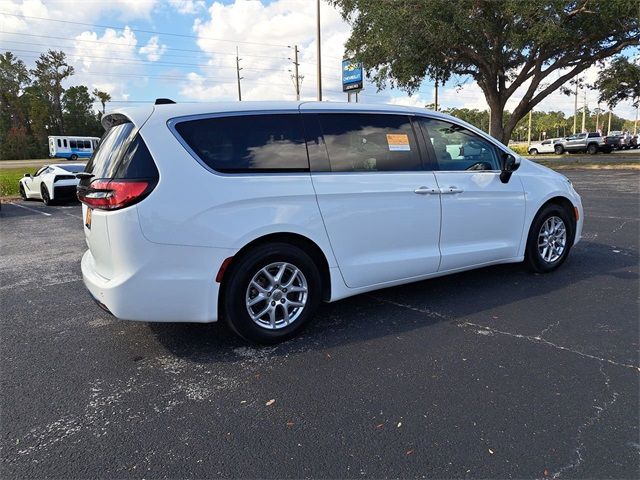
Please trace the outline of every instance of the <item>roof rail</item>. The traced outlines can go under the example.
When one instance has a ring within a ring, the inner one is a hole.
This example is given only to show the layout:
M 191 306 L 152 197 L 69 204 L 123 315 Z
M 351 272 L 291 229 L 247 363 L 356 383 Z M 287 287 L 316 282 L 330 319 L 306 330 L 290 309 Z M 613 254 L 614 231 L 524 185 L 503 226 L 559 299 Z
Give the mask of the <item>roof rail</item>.
M 170 104 L 175 104 L 176 102 L 171 99 L 167 98 L 157 98 L 154 103 L 155 105 Z

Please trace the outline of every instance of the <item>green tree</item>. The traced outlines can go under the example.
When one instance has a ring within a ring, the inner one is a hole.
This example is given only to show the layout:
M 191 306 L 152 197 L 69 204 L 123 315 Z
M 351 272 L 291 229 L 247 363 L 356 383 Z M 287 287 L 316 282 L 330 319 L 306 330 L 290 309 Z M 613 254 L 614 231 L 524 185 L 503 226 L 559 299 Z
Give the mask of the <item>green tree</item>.
M 580 0 L 407 0 L 400 1 L 331 0 L 353 28 L 346 46 L 348 53 L 363 62 L 369 75 L 381 89 L 388 85 L 401 87 L 411 93 L 417 89 L 426 77 L 447 81 L 453 76 L 471 76 L 482 90 L 491 111 L 491 134 L 506 143 L 518 122 L 545 97 L 598 61 L 616 55 L 628 46 L 638 45 L 640 38 L 640 24 L 637 0 L 610 0 L 606 1 Z M 509 118 L 505 119 L 505 104 L 521 86 L 525 92 Z
M 610 66 L 600 71 L 594 86 L 599 92 L 599 101 L 607 104 L 612 109 L 620 102 L 628 100 L 632 101 L 633 106 L 637 108 L 640 103 L 640 65 L 631 61 L 627 58 L 623 56 L 618 56 L 611 62 Z
M 63 94 L 62 101 L 64 110 L 63 115 L 67 135 L 96 136 L 100 131 L 100 125 L 93 108 L 93 99 L 85 85 L 69 87 Z
M 109 93 L 101 91 L 96 88 L 95 87 L 92 93 L 92 94 L 95 98 L 99 100 L 102 106 L 102 108 L 100 117 L 105 114 L 106 104 L 107 102 L 111 101 L 111 96 Z
M 48 99 L 51 103 L 52 107 L 52 116 L 50 120 L 51 134 L 56 134 L 65 135 L 65 130 L 63 114 L 62 97 L 64 90 L 62 86 L 62 81 L 74 74 L 74 68 L 66 63 L 66 54 L 62 51 L 49 50 L 47 53 L 41 55 L 36 61 L 36 68 L 31 70 L 31 74 L 35 76 L 35 82 L 40 87 L 41 91 Z
M 0 54 L 0 111 L 1 121 L 6 122 L 6 128 L 12 127 L 27 126 L 26 115 L 21 97 L 24 91 L 24 88 L 28 86 L 30 82 L 28 71 L 23 61 L 18 59 L 10 52 Z

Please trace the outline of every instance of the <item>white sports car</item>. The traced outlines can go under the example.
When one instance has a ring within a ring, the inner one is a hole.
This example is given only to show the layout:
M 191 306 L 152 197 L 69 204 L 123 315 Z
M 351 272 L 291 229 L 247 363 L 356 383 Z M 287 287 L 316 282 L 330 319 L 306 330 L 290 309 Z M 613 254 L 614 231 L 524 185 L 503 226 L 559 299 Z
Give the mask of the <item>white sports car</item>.
M 19 185 L 20 194 L 23 199 L 41 199 L 46 206 L 57 200 L 70 200 L 76 198 L 76 188 L 79 181 L 76 177 L 76 173 L 84 171 L 85 165 L 77 163 L 75 164 L 53 164 L 43 166 L 32 175 L 27 173 L 20 179 Z

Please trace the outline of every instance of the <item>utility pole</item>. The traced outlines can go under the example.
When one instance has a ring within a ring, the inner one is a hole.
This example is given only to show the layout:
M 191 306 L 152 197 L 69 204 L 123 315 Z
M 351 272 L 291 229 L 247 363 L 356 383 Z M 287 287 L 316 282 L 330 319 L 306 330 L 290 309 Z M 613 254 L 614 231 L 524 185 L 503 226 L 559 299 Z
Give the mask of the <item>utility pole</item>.
M 596 111 L 596 126 L 595 131 L 598 132 L 599 130 L 599 117 L 600 109 L 600 105 L 599 102 Z
M 322 102 L 322 88 L 321 65 L 321 33 L 320 10 L 320 0 L 317 0 L 317 39 L 316 37 L 317 43 L 317 100 Z
M 489 114 L 488 123 L 488 129 L 487 133 L 491 135 L 491 116 L 492 118 L 491 111 L 491 107 L 489 107 L 488 110 L 488 116 Z
M 532 111 L 531 109 L 529 113 L 528 126 L 528 135 L 527 146 L 529 147 L 531 143 L 531 136 L 532 118 Z
M 438 111 L 438 78 L 436 74 L 435 79 L 435 99 L 434 101 L 435 111 Z
M 299 75 L 299 66 L 300 64 L 298 60 L 298 55 L 299 51 L 297 45 L 294 45 L 294 58 L 293 62 L 294 66 L 294 74 L 292 77 L 296 94 L 296 100 L 299 101 L 300 99 L 300 86 L 301 82 L 304 77 Z
M 582 121 L 582 125 L 581 132 L 585 133 L 586 129 L 586 119 L 587 99 L 587 93 L 586 88 L 584 89 L 583 104 Z
M 611 122 L 612 112 L 610 108 L 608 116 L 608 122 L 607 135 L 609 135 L 611 127 Z
M 236 61 L 237 81 L 238 97 L 238 101 L 242 101 L 241 90 L 241 85 L 240 81 L 242 78 L 240 75 L 240 70 L 242 70 L 239 63 L 241 59 L 239 58 L 238 47 L 236 47 Z
M 577 132 L 577 116 L 578 106 L 577 108 L 578 100 L 578 80 L 576 79 L 575 93 L 574 102 L 574 117 L 573 132 L 574 136 Z
M 634 135 L 638 134 L 637 133 L 638 117 L 638 105 L 636 108 L 636 115 L 634 125 Z

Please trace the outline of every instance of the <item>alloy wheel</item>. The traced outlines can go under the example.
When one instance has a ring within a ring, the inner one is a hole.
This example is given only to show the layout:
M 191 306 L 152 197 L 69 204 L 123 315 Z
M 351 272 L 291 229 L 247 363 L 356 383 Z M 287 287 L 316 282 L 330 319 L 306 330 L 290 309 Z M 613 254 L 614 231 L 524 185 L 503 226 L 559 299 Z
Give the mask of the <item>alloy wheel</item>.
M 252 321 L 260 327 L 271 330 L 275 330 L 287 327 L 297 320 L 303 312 L 308 299 L 308 283 L 302 271 L 293 264 L 285 262 L 276 262 L 261 268 L 252 278 L 247 288 L 245 296 L 245 306 Z
M 550 263 L 555 262 L 561 258 L 566 248 L 567 236 L 567 230 L 564 221 L 560 218 L 556 216 L 552 216 L 543 223 L 538 235 L 538 251 L 540 256 L 545 262 Z

